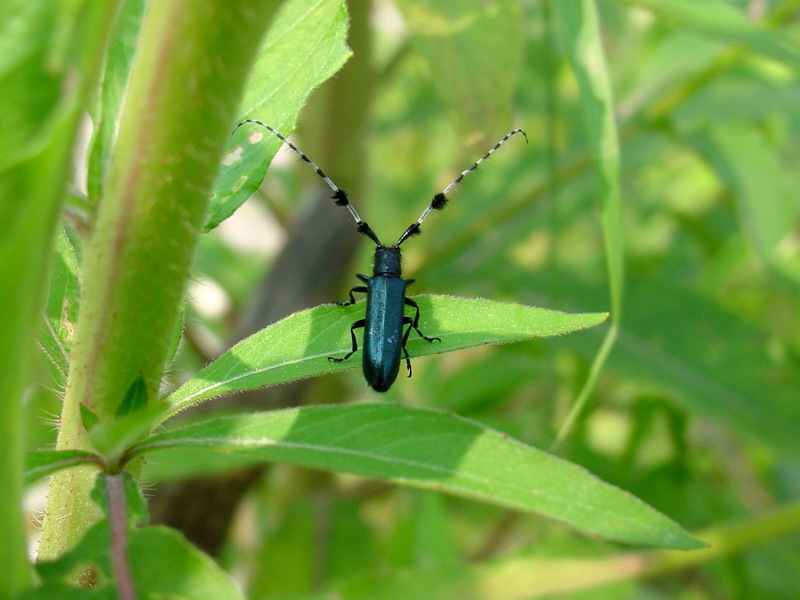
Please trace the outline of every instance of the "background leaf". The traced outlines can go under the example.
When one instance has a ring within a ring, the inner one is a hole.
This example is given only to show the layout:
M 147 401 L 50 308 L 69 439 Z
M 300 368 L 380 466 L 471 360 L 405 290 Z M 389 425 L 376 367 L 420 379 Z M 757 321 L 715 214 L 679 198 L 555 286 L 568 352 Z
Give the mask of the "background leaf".
M 109 36 L 109 43 L 102 75 L 102 84 L 92 112 L 94 128 L 90 146 L 87 170 L 87 193 L 90 206 L 95 206 L 102 196 L 102 189 L 106 173 L 108 160 L 119 128 L 119 119 L 140 30 L 146 4 L 145 0 L 123 0 Z
M 78 262 L 75 250 L 72 246 L 65 232 L 62 228 L 58 233 L 50 276 L 50 283 L 45 311 L 45 322 L 39 338 L 39 347 L 54 367 L 57 377 L 55 382 L 57 386 L 62 387 L 66 385 L 71 347 L 70 339 L 78 309 L 79 297 Z
M 602 42 L 600 25 L 594 0 L 563 0 L 553 5 L 560 24 L 568 58 L 581 91 L 579 99 L 589 151 L 594 160 L 600 207 L 612 313 L 612 323 L 596 355 L 585 384 L 560 430 L 554 445 L 560 444 L 570 431 L 593 390 L 602 369 L 616 341 L 623 316 L 624 262 L 622 204 L 620 174 L 620 151 L 610 79 Z
M 194 600 L 243 600 L 242 596 L 228 575 L 210 558 L 199 551 L 176 532 L 162 527 L 142 527 L 130 529 L 127 550 L 134 579 L 137 598 L 190 598 Z M 76 548 L 56 561 L 42 563 L 36 566 L 43 581 L 42 587 L 22 596 L 21 600 L 49 600 L 55 598 L 82 600 L 105 600 L 119 597 L 113 584 L 110 564 L 107 556 L 108 538 L 108 521 L 102 521 L 87 532 Z M 95 569 L 93 589 L 77 589 L 67 583 L 74 573 L 90 565 Z
M 159 448 L 203 447 L 232 452 L 244 452 L 268 460 L 281 460 L 312 467 L 390 479 L 399 482 L 458 494 L 523 510 L 534 511 L 569 524 L 585 532 L 628 543 L 689 549 L 703 546 L 671 521 L 629 494 L 604 483 L 578 466 L 519 443 L 470 421 L 444 413 L 389 404 L 316 407 L 211 419 L 150 437 L 132 450 L 132 456 L 147 454 Z
M 689 134 L 689 139 L 695 143 L 698 149 L 708 160 L 719 177 L 736 197 L 742 231 L 746 234 L 759 258 L 767 264 L 780 268 L 786 259 L 786 254 L 779 249 L 788 242 L 798 215 L 797 205 L 800 198 L 760 134 L 753 127 L 739 123 L 728 123 L 723 127 L 706 129 Z
M 136 376 L 124 396 L 115 414 L 116 417 L 121 417 L 135 412 L 146 407 L 148 402 L 146 383 L 143 377 Z
M 726 43 L 742 44 L 757 52 L 769 57 L 786 63 L 794 68 L 800 67 L 800 57 L 796 44 L 792 45 L 773 32 L 766 31 L 752 24 L 742 10 L 731 4 L 718 0 L 708 0 L 704 2 L 694 2 L 690 0 L 620 0 L 627 3 L 652 9 L 662 15 L 677 19 L 687 26 L 711 37 Z
M 286 136 L 292 131 L 299 112 L 312 90 L 339 70 L 350 55 L 345 43 L 347 31 L 347 16 L 342 0 L 290 0 L 283 3 L 262 46 L 250 77 L 239 113 L 240 119 L 251 118 L 265 122 Z M 214 185 L 211 203 L 205 229 L 211 230 L 228 217 L 257 190 L 263 180 L 272 157 L 281 145 L 279 140 L 263 129 L 245 126 L 234 135 Z
M 641 380 L 657 384 L 673 391 L 687 409 L 733 425 L 738 430 L 755 436 L 784 451 L 798 455 L 800 444 L 793 432 L 800 412 L 792 391 L 800 382 L 796 373 L 780 375 L 758 350 L 764 340 L 757 327 L 711 305 L 701 297 L 685 293 L 666 282 L 644 280 L 631 282 L 629 297 L 638 309 L 621 335 L 619 352 L 611 359 L 620 371 Z M 724 341 L 733 338 L 741 343 L 730 347 Z
M 227 573 L 209 557 L 198 550 L 177 532 L 163 527 L 147 527 L 131 530 L 128 549 L 133 573 L 137 583 L 137 591 L 144 595 L 168 597 L 182 597 L 194 600 L 242 600 L 243 596 Z
M 511 0 L 500 0 L 488 3 L 477 0 L 468 0 L 457 3 L 439 2 L 432 0 L 400 0 L 397 4 L 412 35 L 412 43 L 420 56 L 424 58 L 437 90 L 449 105 L 458 107 L 458 128 L 468 136 L 483 136 L 493 128 L 508 129 L 511 116 L 508 109 L 514 92 L 514 86 L 520 71 L 523 42 L 520 4 Z M 489 64 L 503 59 L 504 69 L 487 68 Z M 477 70 L 485 75 L 477 78 L 471 75 Z

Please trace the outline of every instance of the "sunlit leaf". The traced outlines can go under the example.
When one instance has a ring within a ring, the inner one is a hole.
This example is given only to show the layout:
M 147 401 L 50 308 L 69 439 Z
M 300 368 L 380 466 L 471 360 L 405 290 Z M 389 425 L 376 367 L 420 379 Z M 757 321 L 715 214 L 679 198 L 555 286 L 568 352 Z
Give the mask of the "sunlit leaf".
M 311 91 L 339 70 L 350 55 L 345 43 L 348 22 L 343 0 L 288 0 L 281 8 L 274 20 L 249 78 L 240 110 L 240 117 L 262 120 L 286 135 L 293 129 L 298 114 Z M 277 138 L 259 127 L 242 127 L 233 137 L 214 185 L 209 214 L 205 228 L 211 230 L 228 217 L 259 188 L 271 159 L 281 144 Z
M 349 328 L 353 321 L 363 317 L 364 301 L 351 306 L 327 305 L 296 313 L 256 333 L 234 346 L 168 397 L 171 414 L 209 398 L 247 389 L 253 389 L 315 375 L 359 367 L 358 359 L 338 363 L 328 361 L 328 356 L 342 356 L 351 346 Z M 409 338 L 408 349 L 411 356 L 421 356 L 490 343 L 502 343 L 558 335 L 597 325 L 607 318 L 607 313 L 568 314 L 553 310 L 482 300 L 471 300 L 440 296 L 416 296 L 421 312 L 420 327 L 427 335 L 439 337 L 441 342 L 429 343 L 415 336 Z
M 588 533 L 628 543 L 689 549 L 703 546 L 673 522 L 628 493 L 601 481 L 581 467 L 523 444 L 479 424 L 448 413 L 387 403 L 335 406 L 320 406 L 211 419 L 152 436 L 134 448 L 132 456 L 148 454 L 160 448 L 199 447 L 246 453 L 266 460 L 285 461 L 311 467 L 387 479 L 409 485 L 453 493 L 520 510 L 532 511 L 566 523 Z

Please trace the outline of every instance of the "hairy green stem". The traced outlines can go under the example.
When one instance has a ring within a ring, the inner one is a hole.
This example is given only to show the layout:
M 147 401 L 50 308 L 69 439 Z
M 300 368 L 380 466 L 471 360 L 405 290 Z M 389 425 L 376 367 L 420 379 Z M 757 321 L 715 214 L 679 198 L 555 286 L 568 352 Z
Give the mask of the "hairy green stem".
M 164 0 L 150 4 L 143 23 L 120 123 L 93 232 L 87 243 L 80 313 L 75 332 L 72 360 L 58 440 L 58 449 L 88 449 L 89 443 L 80 416 L 81 404 L 105 421 L 113 416 L 134 378 L 144 377 L 149 397 L 157 397 L 159 384 L 171 354 L 191 258 L 205 215 L 209 193 L 248 72 L 276 0 L 212 0 L 199 4 L 190 0 Z M 52 478 L 39 558 L 53 558 L 72 545 L 98 516 L 88 497 L 94 474 L 88 469 L 75 469 Z

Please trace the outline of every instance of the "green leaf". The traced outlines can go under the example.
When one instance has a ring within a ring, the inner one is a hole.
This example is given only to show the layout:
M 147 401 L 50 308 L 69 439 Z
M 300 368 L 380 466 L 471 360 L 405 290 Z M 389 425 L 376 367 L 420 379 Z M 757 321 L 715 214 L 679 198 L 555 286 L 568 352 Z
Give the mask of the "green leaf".
M 4 488 L 0 500 L 0 529 L 4 533 L 0 550 L 0 598 L 7 599 L 28 587 L 31 573 L 26 555 L 26 538 L 21 508 L 23 442 L 24 432 L 22 414 L 25 392 L 28 387 L 33 346 L 38 336 L 59 212 L 67 181 L 72 180 L 75 134 L 103 52 L 106 31 L 118 3 L 81 0 L 56 4 L 15 0 L 3 2 L 0 16 L 0 210 L 3 232 L 0 241 L 0 289 L 3 293 L 0 314 L 0 430 L 0 479 Z M 55 357 L 60 349 L 52 348 Z
M 87 180 L 87 191 L 90 202 L 95 205 L 102 196 L 102 186 L 105 178 L 107 162 L 113 146 L 119 126 L 119 118 L 139 35 L 146 2 L 142 0 L 124 0 L 116 16 L 110 35 L 98 98 L 91 116 L 95 125 L 89 153 Z
M 554 4 L 555 11 L 559 18 L 569 59 L 580 89 L 580 100 L 585 133 L 588 139 L 589 149 L 595 161 L 602 214 L 602 222 L 611 290 L 612 308 L 615 322 L 621 317 L 623 280 L 623 260 L 621 204 L 619 171 L 620 167 L 619 143 L 614 111 L 614 104 L 609 75 L 603 49 L 599 23 L 593 0 L 564 0 Z
M 83 404 L 79 405 L 80 411 L 81 421 L 85 430 L 89 431 L 99 423 L 100 421 L 99 417 L 91 410 Z
M 208 556 L 197 549 L 176 531 L 163 527 L 145 527 L 129 529 L 127 552 L 138 598 L 159 598 L 203 600 L 244 600 L 228 574 Z M 104 520 L 91 528 L 74 549 L 55 561 L 38 563 L 36 567 L 43 582 L 42 587 L 23 596 L 20 600 L 48 600 L 65 598 L 79 600 L 104 600 L 118 597 L 110 580 L 109 541 L 108 521 Z M 93 566 L 99 581 L 94 589 L 72 593 L 64 583 L 72 578 L 77 570 Z
M 24 480 L 27 485 L 41 478 L 66 468 L 87 464 L 98 463 L 98 457 L 90 452 L 75 450 L 42 450 L 28 452 L 26 456 Z
M 65 595 L 69 598 L 106 598 L 102 591 L 110 589 L 108 583 L 111 573 L 111 567 L 109 557 L 110 534 L 107 519 L 103 519 L 89 528 L 73 547 L 53 560 L 39 560 L 35 565 L 42 587 L 33 594 L 22 598 L 62 598 L 57 593 L 65 584 L 74 583 L 76 574 L 90 572 L 95 585 L 94 592 L 101 594 L 97 596 L 90 595 L 80 596 Z M 49 596 L 42 594 L 50 592 Z M 97 478 L 93 477 L 93 483 Z
M 689 135 L 690 141 L 696 145 L 712 166 L 720 179 L 733 193 L 736 200 L 741 227 L 759 258 L 766 264 L 779 267 L 781 257 L 779 250 L 782 242 L 786 242 L 793 231 L 796 211 L 800 198 L 788 175 L 784 173 L 775 150 L 767 145 L 762 134 L 751 124 L 727 123 L 723 126 L 709 128 Z
M 459 118 L 461 131 L 472 134 L 478 129 L 488 129 L 487 121 L 493 127 L 508 128 L 511 121 L 510 107 L 517 87 L 523 53 L 523 32 L 520 3 L 513 0 L 498 0 L 488 3 L 481 0 L 463 0 L 459 2 L 441 2 L 437 0 L 400 0 L 397 4 L 412 35 L 412 44 L 428 64 L 430 76 L 441 95 Z
M 766 351 L 771 340 L 758 325 L 743 316 L 722 309 L 719 304 L 662 276 L 632 279 L 627 291 L 628 304 L 637 308 L 628 315 L 617 349 L 610 359 L 611 367 L 629 380 L 645 382 L 670 391 L 673 398 L 690 412 L 727 423 L 738 432 L 756 437 L 780 451 L 800 457 L 800 439 L 797 434 L 800 412 L 795 391 L 800 385 L 800 374 L 796 368 L 780 368 Z
M 107 463 L 115 463 L 132 444 L 147 434 L 156 423 L 160 421 L 167 408 L 166 403 L 158 402 L 149 405 L 139 410 L 101 422 L 89 431 L 89 440 L 96 451 L 102 455 Z
M 348 306 L 324 305 L 294 314 L 264 329 L 235 345 L 169 396 L 170 415 L 206 399 L 230 393 L 281 383 L 310 376 L 359 367 L 358 359 L 333 364 L 327 357 L 344 355 L 351 347 L 349 328 L 352 322 L 363 316 L 364 301 Z M 482 300 L 471 300 L 441 296 L 416 296 L 421 315 L 420 326 L 427 335 L 441 338 L 441 342 L 429 343 L 415 336 L 409 339 L 408 348 L 410 356 L 422 356 L 491 343 L 505 343 L 540 337 L 554 336 L 597 325 L 607 318 L 607 313 L 568 314 L 553 310 Z
M 145 527 L 131 530 L 129 534 L 128 554 L 138 593 L 141 597 L 152 598 L 183 598 L 195 600 L 244 600 L 228 574 L 210 557 L 199 550 L 176 531 L 165 527 Z
M 535 512 L 568 524 L 587 533 L 627 543 L 687 549 L 702 547 L 700 543 L 663 515 L 628 493 L 602 481 L 581 467 L 523 444 L 479 424 L 448 413 L 384 403 L 338 406 L 318 406 L 264 413 L 215 418 L 152 436 L 133 449 L 131 456 L 149 454 L 160 448 L 193 447 L 217 448 L 227 452 L 243 452 L 266 460 L 285 461 L 310 467 L 389 479 L 402 484 L 448 492 L 516 509 Z
M 241 118 L 253 118 L 267 123 L 286 136 L 293 129 L 298 114 L 311 91 L 338 71 L 350 55 L 346 42 L 348 18 L 342 0 L 290 0 L 283 4 L 270 29 L 248 81 L 240 111 Z M 210 231 L 226 219 L 260 187 L 272 158 L 281 145 L 280 140 L 261 128 L 241 127 L 231 140 L 213 189 L 213 194 L 205 229 Z
M 608 69 L 602 43 L 600 26 L 594 0 L 561 0 L 552 5 L 561 25 L 566 51 L 579 86 L 581 110 L 589 148 L 595 162 L 612 313 L 612 323 L 593 361 L 588 377 L 558 435 L 556 445 L 567 435 L 593 390 L 617 337 L 623 313 L 624 263 L 619 141 L 615 117 L 615 108 Z
M 70 337 L 79 300 L 78 264 L 77 256 L 63 228 L 59 228 L 53 265 L 51 271 L 45 315 L 44 327 L 39 337 L 39 347 L 55 367 L 58 380 L 54 383 L 61 388 L 65 387 L 69 369 Z
M 661 15 L 676 19 L 690 28 L 725 43 L 742 45 L 753 51 L 785 63 L 795 69 L 800 65 L 800 55 L 778 32 L 761 29 L 748 18 L 743 11 L 730 3 L 719 0 L 704 0 L 700 3 L 696 0 L 617 0 L 628 4 L 645 7 L 657 12 Z
M 14 600 L 53 600 L 55 597 L 59 600 L 118 600 L 118 595 L 115 589 L 109 586 L 89 589 L 85 588 L 77 588 L 67 583 L 60 582 L 46 583 L 41 587 L 27 592 Z
M 133 381 L 124 396 L 116 412 L 116 417 L 121 417 L 139 410 L 145 407 L 148 401 L 146 381 L 142 375 L 138 375 Z

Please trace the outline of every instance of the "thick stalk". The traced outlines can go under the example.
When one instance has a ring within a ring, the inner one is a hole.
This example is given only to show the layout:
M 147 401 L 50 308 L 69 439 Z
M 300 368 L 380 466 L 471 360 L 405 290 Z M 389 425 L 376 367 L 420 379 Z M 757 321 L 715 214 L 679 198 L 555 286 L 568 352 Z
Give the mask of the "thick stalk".
M 89 443 L 80 418 L 81 404 L 104 420 L 113 416 L 128 387 L 137 376 L 145 377 L 149 397 L 155 397 L 171 352 L 191 257 L 205 214 L 209 194 L 245 80 L 276 0 L 161 0 L 148 5 L 119 128 L 94 229 L 86 247 L 80 315 L 75 330 L 71 368 L 58 439 L 59 449 L 86 449 Z M 52 478 L 39 558 L 53 558 L 72 545 L 98 515 L 88 499 L 94 473 L 88 470 L 75 469 Z
M 310 170 L 299 164 L 300 173 L 314 185 L 319 185 L 319 199 L 292 224 L 286 244 L 270 266 L 256 293 L 253 310 L 247 311 L 233 343 L 296 311 L 341 297 L 343 276 L 348 289 L 352 275 L 351 258 L 360 240 L 346 212 L 331 202 L 329 188 Z M 303 131 L 308 132 L 299 141 L 303 150 L 324 168 L 362 207 L 367 199 L 362 193 L 368 165 L 366 148 L 371 125 L 371 108 L 374 97 L 374 80 L 369 3 L 357 2 L 349 4 L 350 24 L 348 43 L 354 55 L 339 73 L 313 93 L 303 112 Z M 217 476 L 200 477 L 161 485 L 151 499 L 151 514 L 154 521 L 180 529 L 191 541 L 210 554 L 218 554 L 229 532 L 231 519 L 241 497 L 261 472 L 260 468 Z M 249 391 L 195 407 L 200 410 L 247 410 L 301 405 L 308 379 L 286 385 Z

